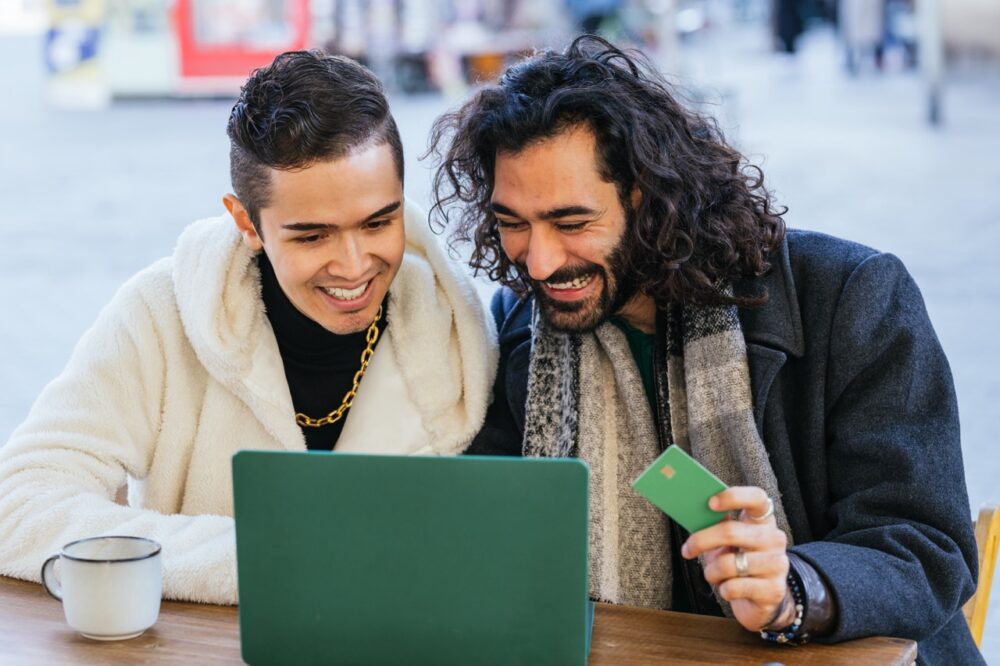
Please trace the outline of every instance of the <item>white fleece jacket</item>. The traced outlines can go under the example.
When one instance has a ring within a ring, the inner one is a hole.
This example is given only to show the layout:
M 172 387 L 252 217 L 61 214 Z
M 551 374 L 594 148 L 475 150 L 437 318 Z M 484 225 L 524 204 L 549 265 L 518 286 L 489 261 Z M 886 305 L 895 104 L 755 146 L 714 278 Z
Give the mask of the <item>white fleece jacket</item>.
M 104 534 L 143 535 L 163 545 L 164 597 L 231 605 L 237 598 L 230 458 L 238 449 L 305 450 L 274 335 L 264 311 L 256 262 L 227 216 L 196 222 L 182 233 L 173 256 L 159 261 L 127 281 L 80 341 L 65 369 L 40 395 L 26 419 L 0 451 L 0 574 L 37 581 L 44 558 L 73 539 Z M 456 454 L 463 450 L 481 426 L 490 397 L 497 352 L 492 320 L 467 276 L 452 262 L 428 228 L 423 213 L 409 203 L 405 211 L 407 244 L 403 263 L 390 289 L 391 324 L 377 347 L 337 444 L 337 450 L 406 454 Z M 113 497 L 128 482 L 129 507 L 116 504 Z

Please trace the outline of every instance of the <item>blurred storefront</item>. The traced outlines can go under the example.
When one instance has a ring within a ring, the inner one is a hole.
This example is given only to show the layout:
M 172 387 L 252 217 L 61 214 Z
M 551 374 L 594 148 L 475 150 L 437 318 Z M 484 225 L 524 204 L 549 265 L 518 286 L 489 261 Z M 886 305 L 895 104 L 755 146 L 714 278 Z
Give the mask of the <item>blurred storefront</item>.
M 277 53 L 309 47 L 310 16 L 308 0 L 177 0 L 172 33 L 179 46 L 179 85 L 182 92 L 211 92 L 237 89 L 250 70 L 272 60 Z
M 234 93 L 252 68 L 265 64 L 282 51 L 310 46 L 310 0 L 49 0 L 48 5 L 49 26 L 46 42 L 46 60 L 50 75 L 50 91 L 53 101 L 60 105 L 95 106 L 117 97 L 226 95 Z

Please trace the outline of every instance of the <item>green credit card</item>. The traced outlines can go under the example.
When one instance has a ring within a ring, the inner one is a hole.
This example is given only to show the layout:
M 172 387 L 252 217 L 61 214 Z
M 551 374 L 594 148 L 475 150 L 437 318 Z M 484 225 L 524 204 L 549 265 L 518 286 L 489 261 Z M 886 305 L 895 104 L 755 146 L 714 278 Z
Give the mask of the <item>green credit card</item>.
M 688 531 L 692 533 L 713 525 L 724 519 L 728 512 L 715 512 L 708 507 L 708 499 L 726 489 L 727 485 L 692 457 L 676 445 L 671 445 L 632 483 L 633 488 Z

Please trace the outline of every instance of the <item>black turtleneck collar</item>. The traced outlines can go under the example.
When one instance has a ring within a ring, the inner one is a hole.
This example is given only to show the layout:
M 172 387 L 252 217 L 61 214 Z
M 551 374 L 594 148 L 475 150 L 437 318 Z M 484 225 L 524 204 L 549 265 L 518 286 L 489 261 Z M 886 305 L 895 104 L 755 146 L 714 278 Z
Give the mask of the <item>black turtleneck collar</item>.
M 262 251 L 257 257 L 262 280 L 262 298 L 277 341 L 295 411 L 318 419 L 336 409 L 352 386 L 354 375 L 360 367 L 361 355 L 366 346 L 366 331 L 345 335 L 331 333 L 296 309 L 281 289 L 268 258 Z M 307 448 L 329 450 L 334 447 L 341 434 L 346 418 L 335 423 L 316 428 L 302 426 Z M 387 309 L 378 325 L 381 333 L 388 324 Z

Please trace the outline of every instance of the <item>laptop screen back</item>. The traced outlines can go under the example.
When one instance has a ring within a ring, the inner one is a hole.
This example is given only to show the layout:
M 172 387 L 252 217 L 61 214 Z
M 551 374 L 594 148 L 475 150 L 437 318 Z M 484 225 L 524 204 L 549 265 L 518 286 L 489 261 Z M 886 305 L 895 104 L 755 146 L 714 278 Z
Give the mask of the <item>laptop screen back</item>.
M 470 457 L 436 458 L 344 454 L 243 451 L 233 457 L 242 654 L 249 664 L 586 664 L 587 653 L 587 467 L 577 460 Z

